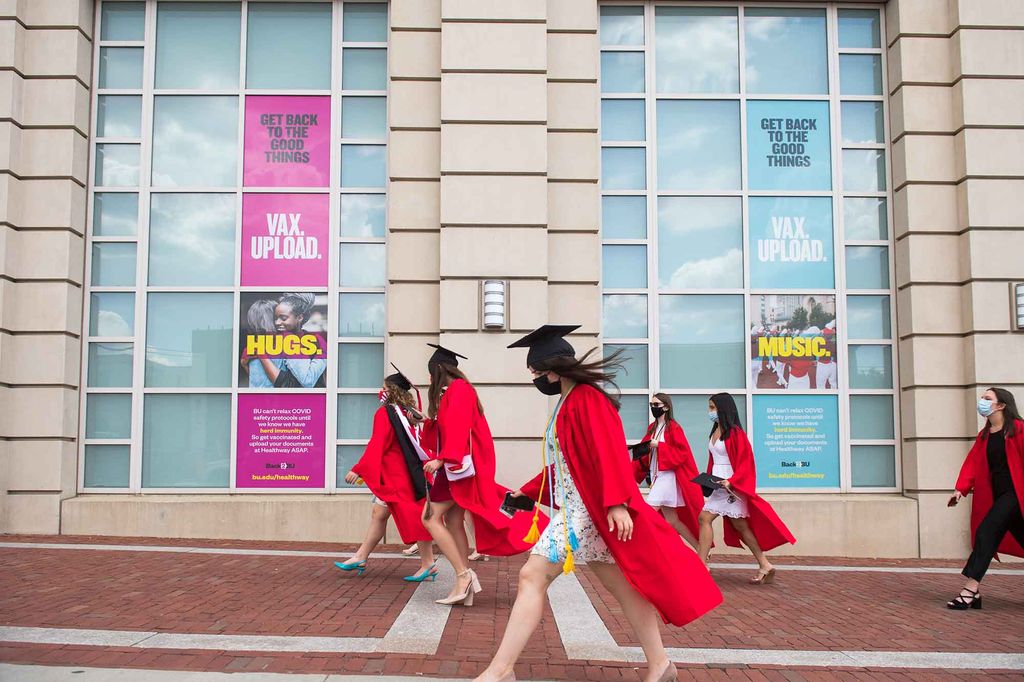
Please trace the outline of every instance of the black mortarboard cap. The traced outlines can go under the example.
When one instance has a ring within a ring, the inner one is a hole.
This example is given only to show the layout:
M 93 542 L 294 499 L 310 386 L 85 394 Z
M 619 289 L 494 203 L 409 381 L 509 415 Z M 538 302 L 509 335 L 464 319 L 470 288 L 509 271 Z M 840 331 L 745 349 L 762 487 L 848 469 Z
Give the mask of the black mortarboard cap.
M 465 356 L 436 344 L 428 343 L 427 345 L 436 349 L 428 361 L 428 367 L 441 363 L 457 367 L 458 365 L 458 358 L 469 359 Z
M 575 357 L 575 349 L 562 337 L 580 328 L 581 325 L 544 325 L 508 346 L 508 348 L 528 347 L 527 365 L 533 366 L 537 362 L 554 357 L 561 356 Z
M 401 371 L 394 363 L 390 363 L 392 367 L 396 370 L 396 373 L 386 377 L 385 381 L 394 385 L 403 390 L 408 391 L 412 389 L 412 382 Z

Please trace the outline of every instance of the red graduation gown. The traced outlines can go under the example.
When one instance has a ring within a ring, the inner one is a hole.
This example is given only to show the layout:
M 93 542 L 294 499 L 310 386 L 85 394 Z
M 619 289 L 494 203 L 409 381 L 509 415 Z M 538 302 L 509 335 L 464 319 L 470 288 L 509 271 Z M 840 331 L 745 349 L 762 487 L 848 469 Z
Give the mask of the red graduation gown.
M 460 466 L 465 455 L 472 453 L 475 475 L 461 480 L 448 480 L 452 496 L 456 504 L 472 514 L 476 541 L 476 550 L 482 554 L 497 556 L 509 556 L 528 551 L 533 546 L 523 540 L 530 530 L 533 514 L 517 513 L 510 519 L 498 511 L 508 489 L 495 483 L 496 463 L 494 445 L 487 421 L 479 409 L 475 389 L 466 381 L 456 378 L 447 388 L 440 401 L 437 418 L 428 431 L 434 437 L 424 437 L 424 444 L 435 448 L 437 443 L 436 433 L 440 431 L 440 451 L 434 454 L 448 464 Z M 539 527 L 542 531 L 548 519 L 541 513 Z
M 973 494 L 971 513 L 971 537 L 973 546 L 978 525 L 990 510 L 994 501 L 987 455 L 988 428 L 982 428 L 964 462 L 955 487 L 963 495 Z M 1022 509 L 1024 509 L 1024 421 L 1016 420 L 1014 436 L 1005 439 L 1007 460 L 1015 492 Z M 1024 549 L 1011 534 L 1007 532 L 998 548 L 1000 552 L 1024 558 Z
M 665 429 L 665 442 L 659 444 L 657 451 L 658 471 L 674 471 L 677 485 L 686 503 L 686 507 L 677 507 L 676 512 L 679 519 L 695 536 L 699 537 L 699 526 L 698 517 L 703 507 L 705 497 L 700 486 L 692 481 L 699 473 L 695 460 L 682 427 L 674 421 L 669 421 Z M 648 428 L 647 434 L 641 442 L 650 442 L 656 425 L 652 423 Z M 646 469 L 641 473 L 641 479 L 646 476 L 649 470 L 650 454 L 639 461 L 645 462 Z
M 754 457 L 749 439 L 743 430 L 734 425 L 725 441 L 725 445 L 734 473 L 729 479 L 731 486 L 748 501 L 749 517 L 749 525 L 762 551 L 766 552 L 787 543 L 795 545 L 795 538 L 768 502 L 756 494 L 756 473 Z M 730 522 L 724 525 L 724 536 L 726 544 L 733 547 L 742 547 L 742 542 Z M 707 472 L 712 473 L 713 459 L 709 452 Z
M 416 500 L 412 482 L 402 451 L 387 414 L 387 407 L 383 405 L 374 414 L 372 435 L 361 458 L 352 468 L 363 480 L 376 497 L 387 503 L 404 544 L 433 539 L 420 520 L 424 499 Z
M 645 502 L 633 477 L 621 419 L 609 400 L 593 386 L 581 384 L 574 387 L 565 399 L 557 417 L 556 429 L 560 447 L 573 481 L 590 516 L 628 582 L 657 609 L 666 623 L 682 626 L 698 618 L 722 602 L 722 596 L 703 563 L 662 516 Z M 607 510 L 615 505 L 626 505 L 634 521 L 633 538 L 627 541 L 619 541 L 608 529 Z M 539 493 L 541 474 L 521 489 L 536 500 Z

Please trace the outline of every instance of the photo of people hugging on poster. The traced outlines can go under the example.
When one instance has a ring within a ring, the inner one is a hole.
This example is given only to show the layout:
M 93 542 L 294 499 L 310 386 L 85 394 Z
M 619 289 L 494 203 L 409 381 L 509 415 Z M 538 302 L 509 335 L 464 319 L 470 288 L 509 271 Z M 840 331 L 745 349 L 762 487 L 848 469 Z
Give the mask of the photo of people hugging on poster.
M 326 295 L 303 292 L 243 292 L 240 301 L 240 350 L 239 387 L 245 388 L 325 388 L 326 354 Z

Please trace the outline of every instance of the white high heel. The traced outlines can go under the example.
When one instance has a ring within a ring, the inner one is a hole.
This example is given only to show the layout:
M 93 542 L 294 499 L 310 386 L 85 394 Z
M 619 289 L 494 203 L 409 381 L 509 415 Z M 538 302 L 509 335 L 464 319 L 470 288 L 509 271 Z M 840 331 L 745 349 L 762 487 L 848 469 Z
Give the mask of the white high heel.
M 436 600 L 435 603 L 445 605 L 453 605 L 461 603 L 466 606 L 472 606 L 474 601 L 474 595 L 482 591 L 477 575 L 470 568 L 466 570 L 456 576 L 460 578 L 468 574 L 470 577 L 470 581 L 464 593 L 443 599 Z

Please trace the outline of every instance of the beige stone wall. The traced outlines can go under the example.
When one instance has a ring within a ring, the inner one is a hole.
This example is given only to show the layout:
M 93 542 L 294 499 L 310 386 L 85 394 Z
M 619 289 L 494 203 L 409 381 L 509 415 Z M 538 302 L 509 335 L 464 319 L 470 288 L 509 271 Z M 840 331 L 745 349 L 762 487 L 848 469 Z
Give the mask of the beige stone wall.
M 0 491 L 0 532 L 59 533 L 60 501 L 74 495 L 76 487 L 78 397 L 89 120 L 89 86 L 91 79 L 93 4 L 88 0 L 1 0 L 0 5 L 0 269 Z
M 886 6 L 893 157 L 899 346 L 901 369 L 904 488 L 919 503 L 921 556 L 957 556 L 968 550 L 967 504 L 950 511 L 944 507 L 963 458 L 981 422 L 974 411 L 977 394 L 990 385 L 1004 385 L 1024 399 L 1024 334 L 1011 332 L 1009 281 L 1024 279 L 1024 213 L 1020 199 L 1024 192 L 1024 29 L 1024 4 L 1013 0 L 893 0 Z

